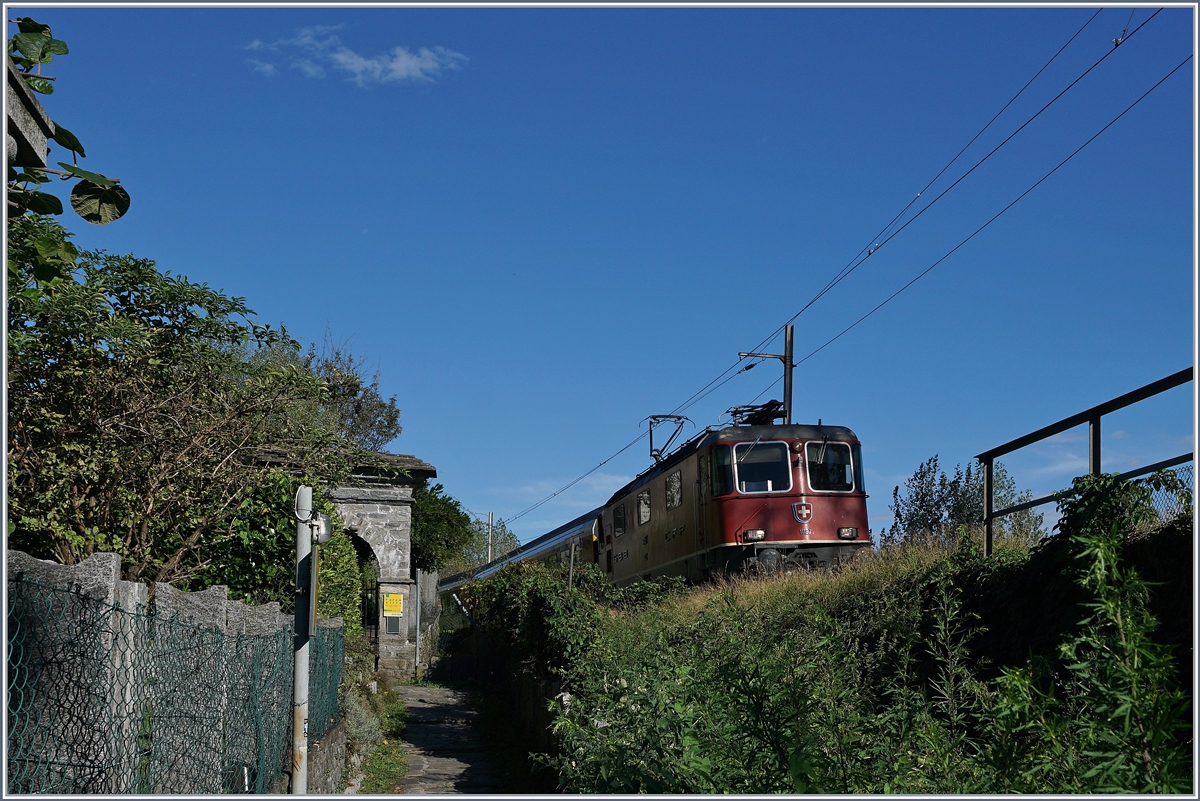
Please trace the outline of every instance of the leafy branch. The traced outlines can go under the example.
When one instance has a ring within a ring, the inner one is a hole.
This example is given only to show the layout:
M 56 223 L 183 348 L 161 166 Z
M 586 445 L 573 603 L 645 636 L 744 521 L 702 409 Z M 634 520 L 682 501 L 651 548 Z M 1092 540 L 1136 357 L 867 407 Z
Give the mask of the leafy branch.
M 70 203 L 76 213 L 90 223 L 104 225 L 118 219 L 126 213 L 130 204 L 130 197 L 118 180 L 78 168 L 77 159 L 86 156 L 83 145 L 75 135 L 54 121 L 50 139 L 72 153 L 72 164 L 58 162 L 63 171 L 43 168 L 30 169 L 20 173 L 10 166 L 8 172 L 8 216 L 19 216 L 27 212 L 58 215 L 64 213 L 62 203 L 57 197 L 41 192 L 38 186 L 51 182 L 46 173 L 58 174 L 63 180 L 79 179 L 72 189 Z M 18 25 L 19 32 L 8 40 L 8 56 L 29 90 L 47 95 L 54 92 L 54 77 L 42 75 L 41 67 L 52 62 L 55 55 L 65 55 L 69 52 L 66 43 L 52 37 L 51 28 L 26 16 L 11 21 Z

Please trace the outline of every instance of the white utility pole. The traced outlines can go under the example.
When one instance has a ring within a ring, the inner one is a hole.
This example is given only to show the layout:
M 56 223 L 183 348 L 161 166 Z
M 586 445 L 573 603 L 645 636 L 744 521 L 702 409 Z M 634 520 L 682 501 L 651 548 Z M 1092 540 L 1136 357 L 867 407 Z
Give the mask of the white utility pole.
M 294 629 L 293 741 L 291 794 L 304 796 L 307 792 L 307 746 L 309 679 L 310 596 L 312 584 L 312 534 L 310 523 L 312 516 L 312 487 L 302 486 L 298 490 L 295 503 L 296 531 L 296 571 Z
M 487 560 L 489 564 L 493 558 L 492 538 L 493 526 L 493 512 L 489 511 L 488 518 L 488 539 L 487 537 L 488 547 Z

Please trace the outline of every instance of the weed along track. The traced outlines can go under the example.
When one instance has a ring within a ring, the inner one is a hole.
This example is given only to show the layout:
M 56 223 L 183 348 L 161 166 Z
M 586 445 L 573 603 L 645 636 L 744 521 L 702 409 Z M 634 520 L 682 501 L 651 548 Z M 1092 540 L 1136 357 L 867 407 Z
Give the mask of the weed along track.
M 450 636 L 445 660 L 507 702 L 512 725 L 562 791 L 590 793 L 824 793 L 1191 792 L 1194 747 L 1190 721 L 1192 666 L 1192 569 L 1192 510 L 1166 523 L 1153 516 L 1146 485 L 1100 474 L 1076 479 L 1074 498 L 1061 502 L 1058 533 L 1037 543 L 999 539 L 992 556 L 983 555 L 983 530 L 962 529 L 957 542 L 907 543 L 865 553 L 837 569 L 733 580 L 689 588 L 674 580 L 646 581 L 615 589 L 601 568 L 520 562 L 458 589 L 469 622 Z

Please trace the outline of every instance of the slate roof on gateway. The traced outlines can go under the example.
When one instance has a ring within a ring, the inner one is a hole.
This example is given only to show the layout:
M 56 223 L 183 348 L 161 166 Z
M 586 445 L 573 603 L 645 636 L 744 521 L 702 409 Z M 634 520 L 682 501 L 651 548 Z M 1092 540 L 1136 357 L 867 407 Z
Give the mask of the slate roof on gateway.
M 360 464 L 353 472 L 354 477 L 372 482 L 397 483 L 403 484 L 418 483 L 437 477 L 436 467 L 413 455 L 372 452 L 370 457 L 381 464 Z M 268 467 L 280 467 L 284 469 L 295 469 L 299 467 L 299 461 L 282 448 L 266 446 L 258 449 L 255 462 Z M 390 475 L 388 468 L 404 470 L 408 477 Z
M 382 461 L 392 466 L 405 470 L 414 478 L 435 478 L 437 475 L 435 467 L 413 455 L 384 453 L 373 454 Z

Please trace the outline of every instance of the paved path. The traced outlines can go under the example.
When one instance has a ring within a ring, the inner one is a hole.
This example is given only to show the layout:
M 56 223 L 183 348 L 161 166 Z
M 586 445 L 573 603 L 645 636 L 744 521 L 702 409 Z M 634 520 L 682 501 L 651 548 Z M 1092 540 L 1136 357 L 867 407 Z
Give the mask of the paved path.
M 463 693 L 445 688 L 401 685 L 395 689 L 408 708 L 408 718 L 403 737 L 403 743 L 408 755 L 409 770 L 401 784 L 403 794 L 455 793 L 462 794 L 500 793 L 494 770 L 487 762 L 478 732 L 476 711 L 471 707 Z

